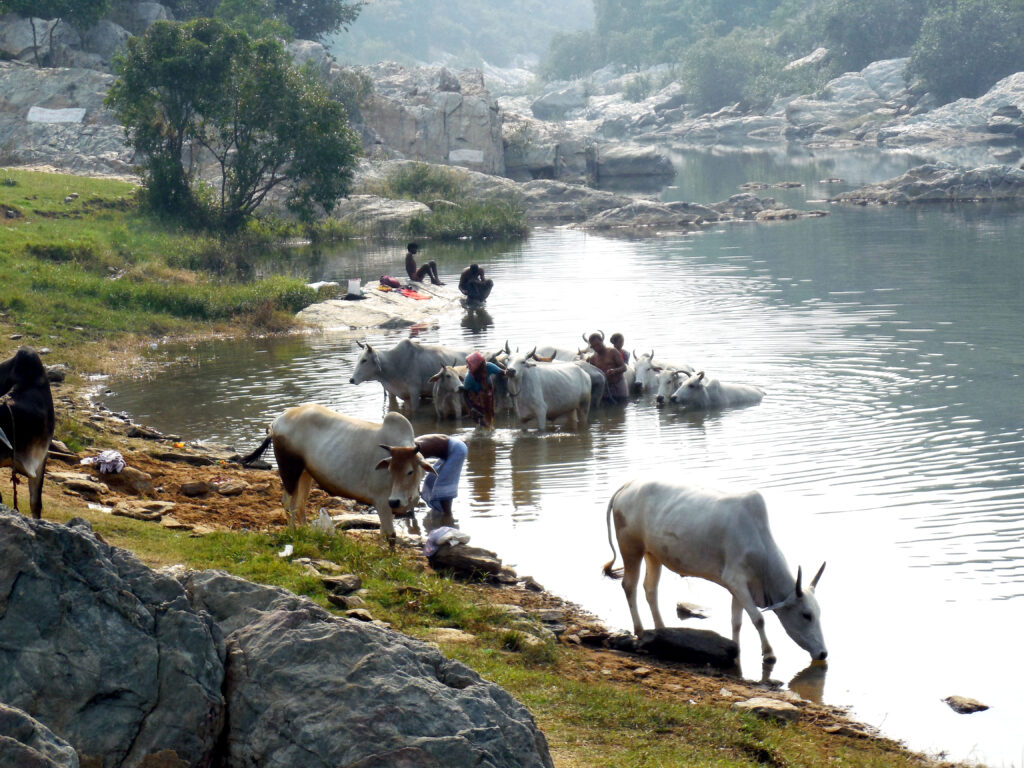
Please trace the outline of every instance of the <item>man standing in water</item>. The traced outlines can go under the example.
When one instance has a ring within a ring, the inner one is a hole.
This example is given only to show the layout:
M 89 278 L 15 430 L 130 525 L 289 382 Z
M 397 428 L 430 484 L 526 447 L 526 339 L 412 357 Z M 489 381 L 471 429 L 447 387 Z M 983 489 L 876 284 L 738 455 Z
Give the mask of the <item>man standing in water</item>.
M 409 279 L 416 282 L 422 282 L 425 277 L 429 277 L 433 285 L 443 285 L 439 278 L 436 264 L 433 260 L 429 261 L 421 267 L 417 268 L 415 257 L 418 251 L 418 243 L 412 242 L 407 245 L 407 252 L 405 258 L 405 266 Z
M 602 334 L 592 333 L 587 339 L 594 352 L 586 361 L 600 369 L 605 375 L 607 383 L 605 394 L 605 399 L 615 403 L 621 402 L 629 398 L 624 375 L 627 367 L 622 356 L 616 348 L 604 346 Z

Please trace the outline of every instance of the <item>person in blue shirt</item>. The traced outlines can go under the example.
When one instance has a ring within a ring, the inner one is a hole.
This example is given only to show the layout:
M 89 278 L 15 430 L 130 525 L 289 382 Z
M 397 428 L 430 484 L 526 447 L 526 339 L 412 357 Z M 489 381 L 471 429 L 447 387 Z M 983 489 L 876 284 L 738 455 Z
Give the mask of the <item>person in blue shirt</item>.
M 484 428 L 493 428 L 494 420 L 494 391 L 490 379 L 491 375 L 500 375 L 504 373 L 504 369 L 497 364 L 487 361 L 479 351 L 475 351 L 466 357 L 468 371 L 463 386 L 469 412 Z

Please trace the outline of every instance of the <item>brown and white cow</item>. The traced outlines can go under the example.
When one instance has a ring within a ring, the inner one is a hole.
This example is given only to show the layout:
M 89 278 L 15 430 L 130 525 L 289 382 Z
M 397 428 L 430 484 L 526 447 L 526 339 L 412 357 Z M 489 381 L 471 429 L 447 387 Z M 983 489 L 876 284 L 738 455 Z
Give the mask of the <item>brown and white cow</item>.
M 356 419 L 315 404 L 306 404 L 286 410 L 271 423 L 268 436 L 258 448 L 242 460 L 242 464 L 252 464 L 272 443 L 283 487 L 283 502 L 290 526 L 306 523 L 305 506 L 313 480 L 329 494 L 347 497 L 374 507 L 380 518 L 382 535 L 393 545 L 395 538 L 393 518 L 410 511 L 419 499 L 419 489 L 425 472 L 435 472 L 415 447 L 413 429 L 408 419 L 396 412 L 388 413 L 381 424 Z
M 41 495 L 47 457 L 55 426 L 55 417 L 51 391 L 45 368 L 37 352 L 29 347 L 22 347 L 10 358 L 0 363 L 0 436 L 0 467 L 13 467 L 13 472 L 23 475 L 28 479 L 30 510 L 33 517 L 39 519 L 42 514 L 42 500 Z

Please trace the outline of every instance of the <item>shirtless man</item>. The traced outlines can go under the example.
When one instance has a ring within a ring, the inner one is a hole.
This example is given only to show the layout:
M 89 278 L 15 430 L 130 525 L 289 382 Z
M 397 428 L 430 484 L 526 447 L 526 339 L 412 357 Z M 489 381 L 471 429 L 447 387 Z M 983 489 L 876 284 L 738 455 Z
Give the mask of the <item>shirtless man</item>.
M 605 375 L 607 384 L 604 398 L 616 404 L 629 398 L 624 375 L 627 367 L 620 352 L 613 347 L 605 347 L 601 334 L 593 333 L 587 338 L 594 352 L 586 361 L 600 369 Z
M 418 251 L 418 244 L 414 242 L 407 244 L 407 252 L 405 258 L 405 266 L 409 279 L 416 282 L 422 282 L 425 277 L 429 277 L 433 285 L 441 285 L 445 284 L 439 278 L 436 263 L 432 260 L 417 269 L 415 257 Z
M 485 302 L 493 287 L 493 280 L 484 278 L 484 270 L 474 263 L 463 270 L 460 276 L 459 289 L 469 300 L 477 302 Z

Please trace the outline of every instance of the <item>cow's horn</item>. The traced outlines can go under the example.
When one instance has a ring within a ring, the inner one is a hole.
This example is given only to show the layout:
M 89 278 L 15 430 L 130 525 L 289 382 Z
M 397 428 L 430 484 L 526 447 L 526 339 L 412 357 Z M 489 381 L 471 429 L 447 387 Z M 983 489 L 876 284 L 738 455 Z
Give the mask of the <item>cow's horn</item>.
M 799 598 L 803 596 L 803 593 L 801 585 L 802 575 L 802 570 L 800 566 L 798 566 L 798 571 L 795 584 L 794 592 L 796 597 Z
M 600 335 L 602 342 L 605 340 L 605 335 L 603 331 L 599 329 L 598 332 Z
M 357 339 L 356 341 L 357 345 L 361 348 L 365 348 L 365 344 L 361 341 Z
M 699 371 L 696 375 L 697 380 L 700 381 L 704 379 L 705 373 L 704 371 Z
M 826 564 L 824 561 L 809 585 L 813 589 L 815 588 L 822 574 Z
M 511 354 L 511 350 L 510 349 L 508 340 L 506 339 L 504 347 L 504 350 L 506 354 Z
M 388 445 L 384 444 L 379 444 L 379 447 L 390 453 L 392 451 L 392 447 Z
M 535 357 L 536 353 L 536 345 L 527 356 L 527 358 L 531 358 Z
M 590 343 L 586 334 L 584 333 L 580 335 L 584 341 L 588 346 L 588 348 Z
M 637 357 L 637 355 L 635 349 L 635 347 L 632 351 L 632 355 L 634 359 L 635 361 Z

